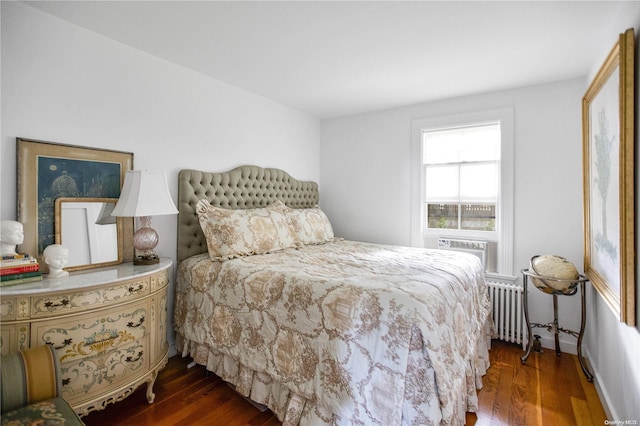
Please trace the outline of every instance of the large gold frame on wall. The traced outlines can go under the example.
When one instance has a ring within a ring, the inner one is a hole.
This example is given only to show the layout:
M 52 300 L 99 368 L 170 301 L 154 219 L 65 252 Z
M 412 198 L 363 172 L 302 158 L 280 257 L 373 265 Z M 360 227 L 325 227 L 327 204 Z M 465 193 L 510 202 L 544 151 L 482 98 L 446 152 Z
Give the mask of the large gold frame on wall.
M 109 195 L 99 197 L 110 198 L 119 197 L 126 171 L 133 169 L 133 153 L 110 150 L 106 150 L 21 138 L 17 138 L 17 184 L 18 194 L 17 215 L 24 228 L 24 242 L 19 246 L 20 251 L 39 257 L 42 272 L 49 271 L 42 259 L 42 252 L 46 246 L 55 242 L 54 207 L 56 197 L 69 196 L 88 198 L 95 198 L 100 189 L 92 191 L 86 187 L 96 185 L 95 179 L 91 182 L 77 182 L 77 192 L 72 195 L 53 191 L 43 195 L 43 189 L 50 189 L 51 185 L 44 182 L 42 172 L 50 172 L 52 178 L 70 175 L 84 174 L 87 169 L 106 167 L 111 170 L 116 170 L 115 175 L 110 177 L 108 182 L 98 182 L 110 188 Z M 132 236 L 134 227 L 133 218 L 125 218 L 122 225 L 123 229 L 122 261 L 133 260 Z M 102 265 L 86 265 L 86 269 Z M 46 169 L 41 171 L 40 167 L 46 165 Z M 72 193 L 76 189 L 69 189 Z M 64 168 L 59 165 L 66 164 Z
M 584 231 L 584 262 L 585 272 L 594 286 L 619 319 L 633 327 L 636 323 L 635 301 L 636 289 L 635 216 L 635 146 L 635 86 L 634 82 L 635 68 L 635 38 L 633 28 L 622 34 L 595 77 L 584 96 L 582 104 L 583 146 Z

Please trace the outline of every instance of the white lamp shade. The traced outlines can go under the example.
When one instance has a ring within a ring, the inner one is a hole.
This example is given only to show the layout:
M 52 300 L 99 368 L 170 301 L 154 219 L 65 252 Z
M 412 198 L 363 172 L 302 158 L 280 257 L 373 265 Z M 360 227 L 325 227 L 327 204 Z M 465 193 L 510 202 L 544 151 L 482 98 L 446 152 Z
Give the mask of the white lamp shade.
M 119 199 L 112 213 L 113 216 L 127 217 L 136 217 L 177 214 L 178 211 L 170 195 L 164 172 L 132 170 L 126 172 L 123 188 Z

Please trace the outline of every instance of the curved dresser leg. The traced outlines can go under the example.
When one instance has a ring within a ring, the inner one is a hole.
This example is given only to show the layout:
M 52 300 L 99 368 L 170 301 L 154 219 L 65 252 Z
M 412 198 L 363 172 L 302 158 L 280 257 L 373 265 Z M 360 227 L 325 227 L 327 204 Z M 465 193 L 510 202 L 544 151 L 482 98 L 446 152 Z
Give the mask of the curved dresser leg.
M 147 382 L 147 386 L 146 397 L 149 404 L 153 403 L 155 399 L 155 394 L 153 391 L 153 387 L 158 374 L 158 370 L 154 370 L 151 375 L 148 381 Z

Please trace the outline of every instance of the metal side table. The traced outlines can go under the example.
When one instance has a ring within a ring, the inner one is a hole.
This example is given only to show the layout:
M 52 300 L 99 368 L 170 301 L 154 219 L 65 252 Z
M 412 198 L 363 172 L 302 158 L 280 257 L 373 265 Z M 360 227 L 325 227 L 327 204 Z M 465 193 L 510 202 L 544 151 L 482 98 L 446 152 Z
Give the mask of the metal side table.
M 527 348 L 525 353 L 521 357 L 521 363 L 524 365 L 531 352 L 533 344 L 532 328 L 546 328 L 548 332 L 553 332 L 555 336 L 555 349 L 557 357 L 561 355 L 559 340 L 559 333 L 562 332 L 569 334 L 577 338 L 577 355 L 583 372 L 589 382 L 593 381 L 593 375 L 589 370 L 583 358 L 581 346 L 586 322 L 586 306 L 585 283 L 589 281 L 588 277 L 580 274 L 577 280 L 565 280 L 546 277 L 542 277 L 527 269 L 523 269 L 521 272 L 523 276 L 523 301 L 525 318 L 527 330 Z M 547 281 L 551 281 L 568 285 L 568 289 L 564 291 L 556 290 L 551 287 L 536 287 L 545 293 L 553 296 L 554 317 L 553 322 L 545 324 L 539 323 L 531 323 L 528 310 L 528 278 L 530 277 L 540 283 Z M 579 287 L 581 295 L 581 324 L 579 332 L 574 331 L 559 327 L 558 320 L 558 296 L 574 296 L 577 292 Z

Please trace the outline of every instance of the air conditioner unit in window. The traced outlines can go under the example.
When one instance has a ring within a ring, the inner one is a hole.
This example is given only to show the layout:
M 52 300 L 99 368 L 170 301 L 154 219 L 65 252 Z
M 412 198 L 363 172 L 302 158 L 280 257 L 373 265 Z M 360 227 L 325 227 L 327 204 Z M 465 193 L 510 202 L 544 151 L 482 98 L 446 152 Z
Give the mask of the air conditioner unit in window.
M 488 242 L 481 240 L 475 240 L 455 238 L 441 237 L 438 240 L 438 249 L 459 251 L 472 254 L 478 257 L 482 264 L 484 270 L 486 270 L 486 262 Z

